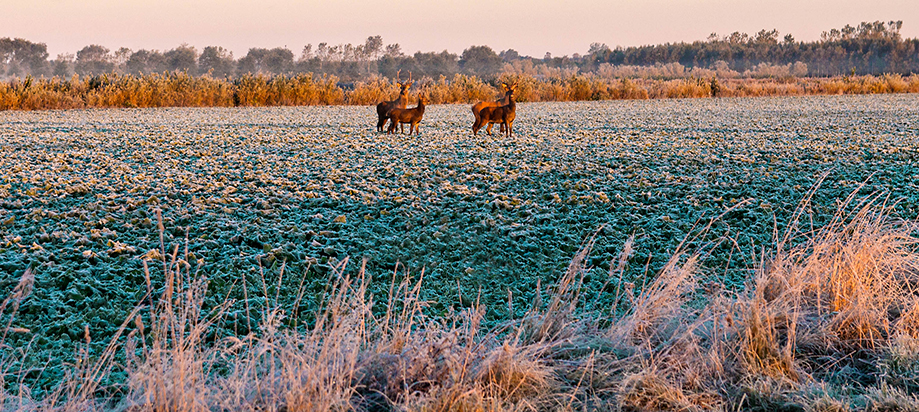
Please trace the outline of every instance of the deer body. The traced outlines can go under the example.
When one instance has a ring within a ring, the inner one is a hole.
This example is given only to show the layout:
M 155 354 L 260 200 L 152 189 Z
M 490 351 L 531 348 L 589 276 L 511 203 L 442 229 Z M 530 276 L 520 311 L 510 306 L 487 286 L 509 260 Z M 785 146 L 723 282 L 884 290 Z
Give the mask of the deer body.
M 376 108 L 378 116 L 377 130 L 382 132 L 390 113 L 394 109 L 405 109 L 407 105 L 407 90 L 412 86 L 411 71 L 409 80 L 405 82 L 400 81 L 396 83 L 400 88 L 400 93 L 397 99 L 390 101 L 385 101 L 378 104 Z M 399 76 L 400 71 L 397 71 L 397 79 Z
M 513 97 L 513 93 L 517 85 L 515 84 L 509 88 L 506 94 L 507 104 L 499 106 L 492 106 L 482 108 L 477 119 L 473 125 L 473 131 L 474 135 L 487 123 L 486 132 L 491 135 L 491 130 L 494 123 L 500 123 L 505 135 L 508 137 L 512 136 L 512 125 L 516 115 L 516 105 Z
M 397 124 L 410 124 L 410 130 L 409 135 L 411 135 L 413 131 L 417 135 L 419 132 L 419 124 L 422 119 L 425 109 L 425 104 L 427 99 L 423 95 L 419 95 L 418 105 L 412 109 L 397 108 L 390 111 L 389 116 L 391 123 L 388 129 L 388 133 L 390 134 L 394 133 Z M 404 127 L 401 131 L 404 132 Z
M 487 107 L 496 107 L 500 106 L 507 105 L 509 101 L 508 92 L 509 88 L 507 84 L 502 82 L 502 89 L 505 93 L 503 97 L 496 101 L 485 101 L 477 103 L 472 106 L 472 110 L 475 120 L 474 124 L 479 122 L 481 110 Z M 503 133 L 504 131 L 503 124 L 501 130 Z

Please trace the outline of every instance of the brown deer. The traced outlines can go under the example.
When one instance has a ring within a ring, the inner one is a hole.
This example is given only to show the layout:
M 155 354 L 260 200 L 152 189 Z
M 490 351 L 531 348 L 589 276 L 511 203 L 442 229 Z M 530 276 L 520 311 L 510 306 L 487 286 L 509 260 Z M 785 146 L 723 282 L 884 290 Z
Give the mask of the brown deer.
M 508 93 L 511 87 L 507 83 L 503 82 L 501 84 L 502 90 L 505 94 L 502 98 L 496 101 L 485 101 L 477 103 L 472 106 L 472 110 L 475 120 L 474 124 L 479 122 L 481 110 L 486 107 L 494 107 L 506 105 L 509 102 Z M 501 132 L 505 132 L 503 123 L 501 127 Z M 516 83 L 514 83 L 513 87 L 516 88 Z
M 491 135 L 491 130 L 494 123 L 500 123 L 507 137 L 512 136 L 512 125 L 515 118 L 515 114 L 516 106 L 513 95 L 516 88 L 516 83 L 508 88 L 506 94 L 507 104 L 499 106 L 484 107 L 479 113 L 479 115 L 472 127 L 474 135 L 487 123 L 487 127 L 486 132 Z
M 389 118 L 391 122 L 387 132 L 390 134 L 394 133 L 397 124 L 402 125 L 407 123 L 410 124 L 410 129 L 409 136 L 414 131 L 416 135 L 419 133 L 419 124 L 422 119 L 425 109 L 425 104 L 428 102 L 423 89 L 419 91 L 418 104 L 416 107 L 410 109 L 398 108 L 393 109 L 389 114 Z M 404 133 L 404 127 L 400 130 Z
M 400 76 L 401 69 L 397 73 L 397 79 L 399 79 L 396 84 L 400 87 L 400 93 L 397 99 L 392 101 L 385 101 L 378 104 L 376 108 L 378 116 L 377 130 L 382 132 L 385 124 L 389 116 L 390 111 L 397 108 L 401 109 L 405 109 L 407 104 L 407 91 L 413 84 L 411 70 L 409 73 L 409 79 L 404 82 L 401 81 Z

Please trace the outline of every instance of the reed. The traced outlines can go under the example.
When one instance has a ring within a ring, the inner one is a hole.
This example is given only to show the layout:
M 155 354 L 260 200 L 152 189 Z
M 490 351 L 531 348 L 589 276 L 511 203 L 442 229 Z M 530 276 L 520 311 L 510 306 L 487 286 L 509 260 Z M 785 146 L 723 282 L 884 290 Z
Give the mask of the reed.
M 716 70 L 687 70 L 682 67 L 666 66 L 650 69 L 622 67 L 601 69 L 592 73 L 579 73 L 574 69 L 556 69 L 544 67 L 508 66 L 492 85 L 474 76 L 457 74 L 450 78 L 423 78 L 418 83 L 426 86 L 431 104 L 466 104 L 500 98 L 502 94 L 497 86 L 502 82 L 516 82 L 520 85 L 516 95 L 519 102 L 727 97 L 799 96 L 808 95 L 918 93 L 919 75 L 904 76 L 897 74 L 811 78 L 795 77 L 795 66 L 762 66 L 744 76 Z M 392 99 L 398 93 L 398 85 L 377 75 L 349 85 L 341 84 L 336 76 L 307 74 L 271 76 L 250 74 L 234 79 L 216 79 L 206 75 L 199 77 L 180 72 L 137 76 L 112 74 L 89 77 L 15 79 L 0 83 L 0 110 L 34 110 L 96 108 L 344 105 L 372 105 Z

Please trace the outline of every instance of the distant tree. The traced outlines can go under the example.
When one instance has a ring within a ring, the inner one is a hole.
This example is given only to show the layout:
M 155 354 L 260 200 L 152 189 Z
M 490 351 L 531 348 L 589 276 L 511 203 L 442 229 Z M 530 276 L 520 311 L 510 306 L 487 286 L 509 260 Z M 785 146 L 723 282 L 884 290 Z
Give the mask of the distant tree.
M 314 57 L 313 55 L 312 44 L 307 44 L 303 49 L 300 56 L 299 61 L 301 61 L 308 60 Z
M 48 56 L 47 47 L 44 43 L 34 43 L 24 39 L 19 38 L 13 39 L 3 37 L 0 41 L 0 75 L 5 74 L 13 76 L 21 76 L 29 74 L 38 76 L 47 74 L 48 68 L 48 64 L 47 60 Z
M 34 76 L 39 76 L 47 74 L 49 52 L 47 52 L 47 47 L 45 43 L 30 43 L 28 48 L 29 50 L 28 56 L 24 56 L 23 61 L 28 63 L 30 73 Z
M 237 61 L 237 76 L 248 74 L 255 74 L 262 73 L 265 69 L 263 66 L 265 56 L 269 53 L 269 49 L 259 48 L 250 48 L 247 55 Z
M 602 62 L 606 62 L 610 59 L 610 55 L 614 52 L 604 43 L 595 42 L 590 44 L 587 54 L 583 58 L 584 68 L 587 70 L 596 70 Z
M 224 78 L 232 76 L 235 64 L 232 53 L 221 47 L 211 46 L 207 46 L 202 52 L 198 59 L 198 68 L 201 73 L 207 73 L 216 78 Z
M 316 57 L 305 60 L 300 60 L 296 63 L 295 70 L 299 73 L 312 73 L 319 74 L 324 73 L 323 68 L 324 64 Z
M 748 43 L 749 37 L 746 33 L 736 32 L 736 31 L 729 36 L 724 40 L 727 42 L 735 45 L 739 44 Z
M 610 48 L 605 43 L 601 43 L 595 42 L 596 43 L 591 43 L 589 47 L 588 54 L 598 54 L 608 52 L 610 51 Z
M 459 57 L 455 54 L 450 53 L 445 50 L 439 53 L 429 52 L 427 53 L 417 52 L 412 56 L 414 61 L 412 65 L 414 67 L 413 74 L 420 78 L 422 76 L 428 76 L 433 78 L 437 78 L 442 75 L 445 76 L 452 76 L 459 71 Z
M 394 56 L 387 54 L 378 60 L 377 64 L 379 73 L 385 77 L 394 78 L 398 70 L 415 70 L 413 58 L 404 56 Z
M 378 36 L 372 36 L 367 38 L 363 46 L 364 58 L 366 60 L 376 60 L 380 58 L 382 54 L 383 50 L 383 42 L 381 36 L 377 35 Z
M 398 43 L 394 43 L 386 46 L 385 51 L 385 56 L 395 58 L 404 56 L 403 52 L 401 51 L 401 47 Z
M 779 34 L 777 30 L 774 29 L 769 32 L 764 29 L 759 32 L 756 35 L 752 40 L 753 43 L 763 45 L 773 45 L 778 44 L 778 38 Z
M 117 70 L 123 73 L 127 72 L 126 64 L 130 57 L 133 53 L 131 49 L 124 47 L 122 47 L 114 52 L 113 62 Z
M 147 57 L 150 52 L 146 50 L 139 50 L 132 53 L 132 54 L 125 63 L 125 72 L 129 74 L 139 75 L 145 73 L 147 70 Z
M 73 66 L 74 56 L 71 54 L 58 54 L 56 58 L 51 62 L 52 70 L 52 75 L 59 78 L 64 79 L 71 77 L 73 74 Z
M 135 52 L 129 57 L 125 64 L 125 72 L 131 74 L 138 75 L 156 73 L 162 73 L 166 71 L 166 60 L 163 54 L 157 51 L 150 51 L 141 49 Z
M 341 56 L 338 61 L 359 61 L 363 60 L 363 45 L 355 46 L 349 43 L 350 44 L 344 44 L 339 46 L 341 51 Z
M 77 52 L 75 67 L 75 72 L 81 75 L 95 75 L 111 72 L 114 67 L 112 57 L 109 53 L 109 49 L 100 45 L 89 45 Z
M 521 58 L 518 52 L 513 49 L 507 49 L 509 50 L 502 51 L 499 55 L 503 62 L 512 62 Z
M 186 72 L 191 75 L 197 75 L 197 49 L 186 44 L 183 44 L 176 48 L 168 51 L 164 55 L 166 62 L 166 67 L 168 71 L 179 71 Z
M 330 57 L 331 53 L 327 42 L 322 42 L 317 45 L 316 52 L 315 56 L 322 62 L 326 62 L 330 61 Z
M 365 42 L 360 48 L 361 52 L 361 56 L 360 75 L 364 77 L 374 74 L 379 73 L 379 65 L 378 63 L 383 54 L 383 41 L 380 35 L 368 37 Z
M 459 63 L 463 70 L 467 73 L 477 75 L 481 77 L 493 77 L 501 69 L 502 61 L 500 57 L 489 46 L 472 46 L 462 52 Z
M 5 74 L 10 77 L 21 77 L 27 74 L 24 67 L 19 62 L 14 60 L 6 64 Z
M 267 51 L 262 58 L 262 62 L 264 69 L 270 73 L 275 75 L 287 73 L 294 70 L 294 55 L 288 48 L 275 48 Z

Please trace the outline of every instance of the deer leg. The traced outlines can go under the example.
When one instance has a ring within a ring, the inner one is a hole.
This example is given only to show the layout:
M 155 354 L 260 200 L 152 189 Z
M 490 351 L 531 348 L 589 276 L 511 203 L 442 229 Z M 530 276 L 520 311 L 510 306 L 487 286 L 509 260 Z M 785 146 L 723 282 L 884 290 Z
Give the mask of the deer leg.
M 379 117 L 378 120 L 377 127 L 376 127 L 378 131 L 383 132 L 384 130 L 384 126 L 386 122 L 387 118 L 383 116 L 377 116 Z
M 508 121 L 510 122 L 506 122 L 507 134 L 508 138 L 512 136 L 512 129 L 513 121 Z
M 490 122 L 489 121 L 486 130 L 486 131 L 488 135 L 492 135 L 492 128 L 494 123 Z

